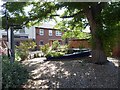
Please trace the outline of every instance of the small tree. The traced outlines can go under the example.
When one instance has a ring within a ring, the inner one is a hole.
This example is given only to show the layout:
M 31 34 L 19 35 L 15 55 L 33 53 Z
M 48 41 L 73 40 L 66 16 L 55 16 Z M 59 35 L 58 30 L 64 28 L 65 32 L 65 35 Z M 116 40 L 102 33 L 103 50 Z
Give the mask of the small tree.
M 40 51 L 41 49 L 42 51 L 45 55 L 49 52 L 49 44 L 45 44 L 45 45 L 40 47 Z
M 52 50 L 56 50 L 60 45 L 58 40 L 57 40 L 53 42 L 52 46 Z
M 20 56 L 21 60 L 23 60 L 27 58 L 29 54 L 29 50 L 32 49 L 34 49 L 36 47 L 36 43 L 30 40 L 26 40 L 28 41 L 24 41 L 20 43 L 20 46 L 16 46 L 17 50 L 16 51 L 18 52 L 15 52 L 19 55 L 17 56 Z

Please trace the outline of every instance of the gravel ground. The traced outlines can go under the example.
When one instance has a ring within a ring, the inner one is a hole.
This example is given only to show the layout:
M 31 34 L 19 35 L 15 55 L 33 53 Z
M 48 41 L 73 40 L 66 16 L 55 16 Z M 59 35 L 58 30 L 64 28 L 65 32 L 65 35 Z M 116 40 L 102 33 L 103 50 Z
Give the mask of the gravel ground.
M 89 59 L 74 60 L 64 61 L 44 61 L 45 58 L 35 58 L 37 59 L 27 60 L 22 62 L 27 68 L 31 75 L 30 79 L 28 81 L 23 87 L 26 88 L 62 88 L 118 88 L 118 83 L 119 77 L 120 67 L 118 67 L 118 59 L 108 58 L 110 62 L 105 65 L 98 65 L 90 63 L 86 63 L 82 61 L 85 61 Z

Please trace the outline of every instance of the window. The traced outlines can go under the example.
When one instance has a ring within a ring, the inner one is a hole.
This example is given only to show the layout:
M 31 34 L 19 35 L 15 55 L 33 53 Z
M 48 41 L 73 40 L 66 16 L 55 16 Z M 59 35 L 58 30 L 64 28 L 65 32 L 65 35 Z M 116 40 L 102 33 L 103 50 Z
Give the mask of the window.
M 40 44 L 40 45 L 44 45 L 43 41 L 41 39 Z
M 52 30 L 49 30 L 49 36 L 52 36 Z
M 61 36 L 63 34 L 59 31 L 56 31 L 56 36 Z
M 44 35 L 44 29 L 40 29 L 40 35 Z

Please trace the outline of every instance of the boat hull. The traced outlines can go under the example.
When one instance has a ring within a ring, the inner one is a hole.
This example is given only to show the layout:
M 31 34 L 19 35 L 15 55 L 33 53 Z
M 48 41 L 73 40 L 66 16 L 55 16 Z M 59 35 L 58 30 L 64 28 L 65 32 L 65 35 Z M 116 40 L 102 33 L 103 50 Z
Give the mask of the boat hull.
M 84 57 L 86 57 L 92 54 L 91 53 L 90 51 L 85 51 L 87 52 L 82 52 L 70 54 L 67 54 L 63 56 L 57 57 L 47 57 L 47 60 L 59 60 L 72 59 L 78 59 Z

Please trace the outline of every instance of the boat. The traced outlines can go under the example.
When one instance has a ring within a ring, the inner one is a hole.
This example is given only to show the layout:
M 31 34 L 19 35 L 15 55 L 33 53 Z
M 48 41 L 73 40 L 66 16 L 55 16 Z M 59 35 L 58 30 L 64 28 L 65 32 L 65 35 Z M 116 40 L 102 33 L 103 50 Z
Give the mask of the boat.
M 89 57 L 87 56 L 91 55 L 91 51 L 89 50 L 87 51 L 75 52 L 71 54 L 66 54 L 62 56 L 56 57 L 47 57 L 47 60 L 66 60 L 75 59 L 79 59 L 83 57 Z

